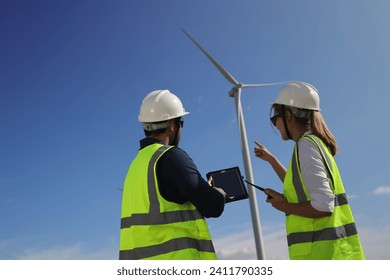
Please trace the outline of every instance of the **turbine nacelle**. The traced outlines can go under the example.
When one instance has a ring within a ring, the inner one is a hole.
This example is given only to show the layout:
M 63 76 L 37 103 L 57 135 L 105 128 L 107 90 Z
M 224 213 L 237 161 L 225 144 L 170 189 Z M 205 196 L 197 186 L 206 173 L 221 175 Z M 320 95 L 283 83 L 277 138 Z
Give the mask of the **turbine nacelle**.
M 241 89 L 245 87 L 245 85 L 241 83 L 238 84 L 231 89 L 228 93 L 230 97 L 235 97 L 235 95 L 238 91 L 238 89 Z

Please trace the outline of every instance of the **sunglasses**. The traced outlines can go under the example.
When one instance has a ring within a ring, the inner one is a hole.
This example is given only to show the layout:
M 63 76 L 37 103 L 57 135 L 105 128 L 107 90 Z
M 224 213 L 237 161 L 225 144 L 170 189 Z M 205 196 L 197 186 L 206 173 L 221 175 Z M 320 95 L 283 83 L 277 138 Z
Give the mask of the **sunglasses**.
M 276 124 L 277 118 L 281 116 L 280 114 L 278 114 L 274 115 L 274 116 L 270 118 L 270 120 L 275 127 L 276 127 Z
M 183 118 L 179 118 L 175 120 L 176 124 L 176 125 L 180 125 L 181 128 L 185 127 L 184 126 L 184 122 Z

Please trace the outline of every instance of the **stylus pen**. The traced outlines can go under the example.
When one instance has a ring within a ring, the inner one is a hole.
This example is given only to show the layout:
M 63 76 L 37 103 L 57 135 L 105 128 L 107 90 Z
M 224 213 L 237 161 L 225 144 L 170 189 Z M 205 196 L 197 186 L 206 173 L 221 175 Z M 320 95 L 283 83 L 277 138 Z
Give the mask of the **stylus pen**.
M 247 183 L 260 190 L 264 192 L 265 190 L 265 189 L 250 182 L 244 179 L 244 178 L 243 176 L 243 180 Z
M 244 179 L 244 177 L 241 178 L 247 183 L 260 190 L 264 192 L 265 194 L 265 189 L 250 182 Z M 273 197 L 267 194 L 268 199 L 269 198 L 271 198 Z

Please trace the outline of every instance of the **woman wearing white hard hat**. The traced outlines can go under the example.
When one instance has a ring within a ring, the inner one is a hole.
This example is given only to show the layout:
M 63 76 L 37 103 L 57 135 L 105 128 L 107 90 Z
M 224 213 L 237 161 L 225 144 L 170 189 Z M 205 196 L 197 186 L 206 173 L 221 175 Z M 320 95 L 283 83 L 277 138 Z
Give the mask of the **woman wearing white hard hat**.
M 326 124 L 320 112 L 320 100 L 317 89 L 308 83 L 300 82 L 291 82 L 281 89 L 272 107 L 273 115 L 270 120 L 280 132 L 283 140 L 293 140 L 295 144 L 292 159 L 287 169 L 281 164 L 277 158 L 258 142 L 254 150 L 256 156 L 270 163 L 273 168 L 283 183 L 283 194 L 271 189 L 265 191 L 269 196 L 267 200 L 273 207 L 286 214 L 286 227 L 289 252 L 290 259 L 364 259 L 364 254 L 351 210 L 347 198 L 341 177 L 334 158 L 338 150 L 336 141 Z
M 189 114 L 184 108 L 179 98 L 168 90 L 157 90 L 148 94 L 144 99 L 141 105 L 139 119 L 142 124 L 146 137 L 140 140 L 140 148 L 137 155 L 132 162 L 126 177 L 123 190 L 120 241 L 120 259 L 148 259 L 161 260 L 198 259 L 203 260 L 216 259 L 216 255 L 205 217 L 219 217 L 224 209 L 226 192 L 219 188 L 213 188 L 203 179 L 194 163 L 187 153 L 178 147 L 184 123 L 182 116 Z

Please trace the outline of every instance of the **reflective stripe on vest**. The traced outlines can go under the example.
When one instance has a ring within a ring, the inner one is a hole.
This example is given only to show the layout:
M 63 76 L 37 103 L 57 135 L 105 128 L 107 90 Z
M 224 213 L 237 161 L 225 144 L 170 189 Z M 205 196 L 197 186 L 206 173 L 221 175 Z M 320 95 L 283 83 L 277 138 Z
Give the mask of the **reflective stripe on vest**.
M 121 229 L 130 227 L 136 225 L 138 226 L 143 225 L 158 225 L 170 223 L 184 222 L 198 219 L 202 219 L 203 217 L 198 210 L 188 210 L 184 211 L 176 211 L 159 213 L 141 214 L 134 214 L 130 217 L 125 217 L 121 219 Z
M 188 249 L 192 248 L 200 251 L 214 253 L 214 248 L 212 242 L 209 240 L 197 240 L 192 238 L 188 238 L 179 238 L 170 240 L 164 243 L 140 248 L 136 248 L 132 250 L 121 250 L 119 258 L 122 259 L 134 260 L 139 259 L 144 259 L 155 256 L 157 251 L 160 254 L 164 254 L 179 250 Z
M 216 259 L 214 248 L 208 230 L 206 222 L 200 212 L 193 206 L 189 209 L 188 202 L 185 207 L 177 204 L 174 211 L 161 212 L 159 198 L 157 192 L 158 187 L 155 178 L 155 166 L 158 160 L 172 146 L 160 146 L 153 154 L 149 160 L 147 174 L 147 185 L 148 197 L 150 202 L 149 207 L 149 213 L 133 213 L 128 217 L 122 217 L 121 222 L 121 230 L 131 230 L 132 227 L 147 226 L 145 227 L 156 226 L 162 226 L 167 225 L 167 231 L 169 231 L 169 225 L 167 224 L 193 222 L 194 229 L 197 227 L 203 227 L 199 230 L 207 231 L 206 235 L 201 239 L 196 238 L 197 235 L 191 236 L 174 237 L 165 241 L 160 243 L 140 246 L 132 249 L 121 248 L 119 259 L 139 259 L 152 258 L 159 255 L 168 254 L 175 254 L 178 250 L 194 249 L 199 252 L 194 255 L 200 255 L 200 259 Z M 191 253 L 185 254 L 181 253 L 182 258 L 191 258 Z
M 357 234 L 357 230 L 354 222 L 346 225 L 333 228 L 326 228 L 322 230 L 310 232 L 304 232 L 290 233 L 287 238 L 288 238 L 288 244 L 289 246 L 300 243 L 311 242 L 315 241 L 334 240 L 350 236 Z

